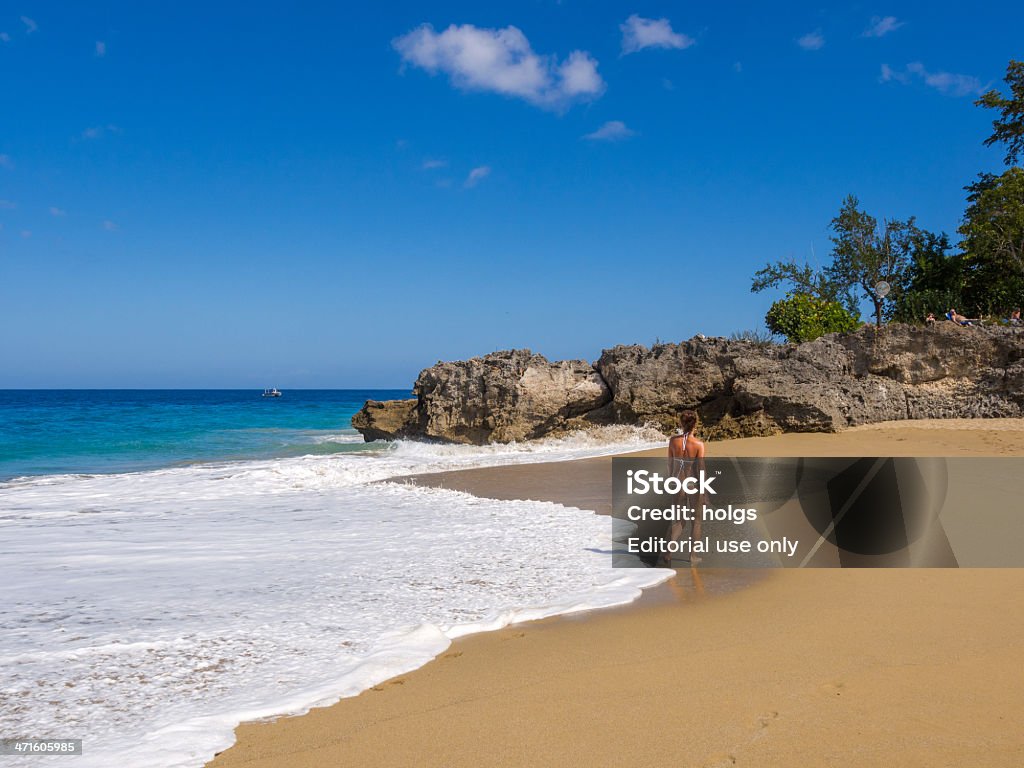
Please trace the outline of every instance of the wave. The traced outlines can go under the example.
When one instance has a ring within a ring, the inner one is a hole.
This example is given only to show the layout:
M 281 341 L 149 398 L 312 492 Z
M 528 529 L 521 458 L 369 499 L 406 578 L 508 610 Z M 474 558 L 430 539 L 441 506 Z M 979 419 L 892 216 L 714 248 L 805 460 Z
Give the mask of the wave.
M 268 493 L 310 489 L 326 490 L 416 474 L 513 464 L 569 460 L 652 448 L 663 444 L 664 436 L 652 427 L 610 426 L 532 441 L 476 446 L 408 440 L 362 444 L 366 449 L 323 455 L 306 453 L 298 457 L 224 462 L 211 462 L 131 473 L 50 475 L 16 478 L 0 484 L 0 522 L 8 511 L 57 513 L 63 495 L 108 495 L 123 498 L 143 498 L 147 495 L 200 493 L 221 495 L 246 494 L 255 486 Z M 327 445 L 336 437 L 340 445 L 351 445 L 345 433 L 322 436 Z
M 65 475 L 26 479 L 0 485 L 0 523 L 10 544 L 0 554 L 0 619 L 6 630 L 0 645 L 0 672 L 6 681 L 0 715 L 9 733 L 72 733 L 86 737 L 82 766 L 194 766 L 230 745 L 238 722 L 300 712 L 333 702 L 425 664 L 458 637 L 527 620 L 626 603 L 672 574 L 664 570 L 610 567 L 609 555 L 624 530 L 609 518 L 547 502 L 484 500 L 459 492 L 384 481 L 419 472 L 578 458 L 660 445 L 662 436 L 647 429 L 616 428 L 514 445 L 473 447 L 403 441 L 345 454 L 197 465 L 116 475 Z

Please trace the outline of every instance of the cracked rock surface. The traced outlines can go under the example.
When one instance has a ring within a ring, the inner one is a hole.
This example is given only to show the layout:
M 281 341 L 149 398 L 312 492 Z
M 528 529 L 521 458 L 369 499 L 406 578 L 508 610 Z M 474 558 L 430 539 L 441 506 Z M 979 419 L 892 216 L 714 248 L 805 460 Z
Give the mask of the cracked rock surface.
M 791 431 L 836 431 L 849 426 L 898 419 L 1024 417 L 1024 330 L 1013 328 L 961 327 L 942 321 L 928 328 L 896 324 L 877 329 L 869 324 L 850 334 L 832 334 L 800 345 L 775 345 L 717 338 L 696 338 L 676 344 L 622 345 L 605 350 L 593 365 L 584 360 L 552 361 L 526 350 L 502 351 L 464 361 L 441 362 L 421 372 L 414 387 L 415 400 L 368 401 L 351 422 L 368 440 L 406 437 L 475 444 L 531 439 L 601 424 L 657 425 L 671 431 L 681 409 L 692 408 L 700 413 L 703 434 L 712 439 L 776 434 Z

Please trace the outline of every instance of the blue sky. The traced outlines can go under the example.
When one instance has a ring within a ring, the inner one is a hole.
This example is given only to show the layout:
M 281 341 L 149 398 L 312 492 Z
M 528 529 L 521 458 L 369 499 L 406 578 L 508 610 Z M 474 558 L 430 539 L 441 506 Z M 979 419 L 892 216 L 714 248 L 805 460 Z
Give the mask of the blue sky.
M 1024 8 L 1003 4 L 882 3 L 823 8 L 819 4 L 591 2 L 308 4 L 4 2 L 0 4 L 0 225 L 0 387 L 406 387 L 427 364 L 523 346 L 556 358 L 596 358 L 602 347 L 760 328 L 773 295 L 750 295 L 750 275 L 771 258 L 828 256 L 828 222 L 849 192 L 878 217 L 917 217 L 924 227 L 954 232 L 964 206 L 963 186 L 979 171 L 999 169 L 1000 152 L 982 147 L 992 117 L 971 104 L 979 89 L 999 84 L 1009 58 L 1020 58 Z

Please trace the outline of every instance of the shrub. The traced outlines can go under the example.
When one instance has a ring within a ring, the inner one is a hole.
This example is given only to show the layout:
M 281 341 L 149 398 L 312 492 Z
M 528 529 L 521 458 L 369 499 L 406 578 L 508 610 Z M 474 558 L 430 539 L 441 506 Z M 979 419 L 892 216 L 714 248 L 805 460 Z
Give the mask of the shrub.
M 838 302 L 825 300 L 803 293 L 795 293 L 775 302 L 770 308 L 765 318 L 766 325 L 773 334 L 784 336 L 789 342 L 796 343 L 813 340 L 827 333 L 852 331 L 860 325 L 859 316 L 851 313 Z

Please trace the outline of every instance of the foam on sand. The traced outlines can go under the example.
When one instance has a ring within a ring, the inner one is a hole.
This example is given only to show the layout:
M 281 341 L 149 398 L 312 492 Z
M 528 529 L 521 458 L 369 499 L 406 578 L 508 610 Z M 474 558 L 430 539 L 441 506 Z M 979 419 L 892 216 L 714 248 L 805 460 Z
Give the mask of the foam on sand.
M 377 452 L 187 467 L 120 475 L 67 476 L 20 480 L 0 485 L 0 525 L 9 544 L 0 555 L 0 619 L 7 630 L 0 647 L 3 734 L 84 739 L 84 754 L 75 763 L 92 766 L 198 766 L 232 742 L 234 727 L 242 721 L 301 711 L 351 695 L 426 663 L 461 635 L 498 628 L 514 622 L 629 602 L 671 571 L 611 568 L 612 532 L 609 518 L 545 502 L 484 500 L 458 492 L 375 481 L 417 472 L 597 455 L 650 445 L 651 434 L 619 432 L 613 440 L 590 436 L 519 446 L 478 448 L 402 443 Z

